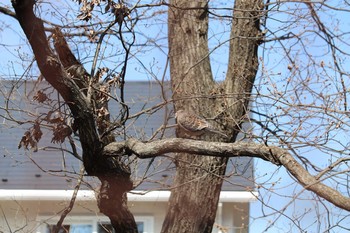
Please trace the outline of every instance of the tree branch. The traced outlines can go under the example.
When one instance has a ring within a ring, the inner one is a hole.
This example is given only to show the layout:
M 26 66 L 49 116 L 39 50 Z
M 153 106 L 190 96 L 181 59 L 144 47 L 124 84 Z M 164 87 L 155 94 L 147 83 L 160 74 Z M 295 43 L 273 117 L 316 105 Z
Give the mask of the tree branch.
M 17 18 L 16 14 L 12 11 L 4 7 L 1 7 L 0 5 L 0 13 L 2 13 L 6 15 L 10 16 L 16 19 L 17 19 Z
M 92 175 L 97 173 L 95 161 L 101 150 L 101 146 L 94 119 L 92 107 L 84 94 L 73 79 L 69 77 L 61 62 L 51 49 L 45 32 L 42 20 L 35 15 L 33 9 L 35 2 L 34 0 L 18 0 L 12 2 L 18 20 L 32 48 L 40 71 L 48 82 L 56 89 L 63 98 L 73 114 L 74 118 L 79 130 L 80 140 L 83 150 L 83 154 L 84 166 L 88 174 Z
M 271 152 L 270 148 L 264 145 L 248 143 L 233 143 L 211 142 L 196 140 L 177 138 L 159 140 L 146 143 L 137 140 L 131 137 L 129 140 L 122 142 L 113 142 L 106 146 L 103 153 L 106 156 L 114 156 L 124 153 L 134 154 L 138 157 L 142 159 L 155 157 L 174 152 L 178 153 L 182 152 L 192 154 L 197 154 L 209 156 L 224 157 L 237 157 L 239 156 L 256 157 L 269 161 L 277 165 L 281 165 Z
M 115 142 L 111 143 L 105 147 L 103 152 L 104 156 L 114 157 L 123 154 L 134 154 L 141 159 L 161 156 L 168 153 L 175 153 L 184 152 L 192 154 L 198 154 L 206 156 L 227 157 L 235 157 L 242 156 L 259 158 L 277 165 L 282 165 L 291 173 L 305 189 L 313 192 L 337 206 L 343 209 L 350 211 L 350 198 L 344 196 L 336 190 L 322 183 L 299 164 L 287 150 L 274 146 L 269 146 L 248 142 L 227 143 L 217 142 L 211 142 L 177 138 L 166 139 L 145 143 L 132 138 L 123 142 Z
M 80 188 L 81 182 L 82 182 L 85 170 L 83 166 L 80 170 L 80 175 L 77 183 L 74 190 L 73 195 L 70 201 L 69 206 L 65 208 L 65 209 L 61 215 L 59 220 L 56 225 L 56 229 L 54 229 L 54 233 L 56 233 L 60 232 L 61 227 L 63 222 L 66 217 L 71 211 L 73 208 L 78 192 Z

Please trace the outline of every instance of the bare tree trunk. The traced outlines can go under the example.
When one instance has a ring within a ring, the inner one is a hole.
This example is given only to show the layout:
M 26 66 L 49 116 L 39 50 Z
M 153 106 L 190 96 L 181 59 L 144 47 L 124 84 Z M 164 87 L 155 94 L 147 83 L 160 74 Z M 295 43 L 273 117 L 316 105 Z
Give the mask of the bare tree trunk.
M 170 1 L 171 6 L 175 6 L 169 8 L 168 24 L 169 26 L 170 66 L 173 96 L 175 100 L 175 109 L 184 108 L 207 116 L 212 113 L 208 111 L 210 105 L 216 104 L 207 97 L 215 84 L 212 77 L 208 53 L 209 52 L 207 35 L 208 27 L 208 20 L 207 1 L 193 1 L 179 0 L 181 1 Z M 194 155 L 178 153 L 176 157 L 177 167 L 176 176 L 174 184 L 175 188 L 172 192 L 170 199 L 170 205 L 163 226 L 162 232 L 211 232 L 215 218 L 218 200 L 222 183 L 220 175 L 224 174 L 227 160 L 226 158 L 215 158 L 209 157 L 205 158 L 199 155 Z M 176 131 L 179 137 L 184 137 L 183 132 Z
M 200 1 L 172 0 L 170 4 L 168 19 L 169 31 L 170 67 L 173 96 L 175 103 L 175 110 L 184 109 L 192 111 L 208 118 L 214 118 L 217 126 L 230 135 L 230 141 L 235 141 L 240 123 L 236 121 L 246 114 L 250 94 L 258 66 L 257 55 L 259 29 L 259 12 L 256 6 L 260 6 L 261 1 L 235 1 L 235 15 L 231 36 L 229 70 L 223 88 L 215 83 L 212 76 L 210 65 L 207 33 L 208 29 L 208 8 L 207 1 Z M 169 203 L 169 208 L 163 226 L 162 232 L 211 232 L 214 224 L 221 187 L 223 181 L 221 177 L 225 172 L 227 159 L 178 153 L 176 157 L 177 170 L 173 189 Z M 207 140 L 223 140 L 214 136 L 203 136 Z M 177 137 L 187 137 L 181 130 L 177 130 Z M 222 89 L 227 94 L 226 99 L 222 97 Z

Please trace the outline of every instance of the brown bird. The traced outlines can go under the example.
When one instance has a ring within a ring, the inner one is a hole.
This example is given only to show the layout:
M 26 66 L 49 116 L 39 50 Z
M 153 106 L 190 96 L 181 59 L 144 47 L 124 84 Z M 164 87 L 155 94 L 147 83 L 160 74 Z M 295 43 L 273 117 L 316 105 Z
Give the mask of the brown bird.
M 209 132 L 209 133 L 213 133 L 218 134 L 224 137 L 228 138 L 229 137 L 225 134 L 215 129 L 209 122 L 202 118 L 192 113 L 189 113 L 183 110 L 178 110 L 175 115 L 175 117 L 177 121 L 178 126 L 179 126 L 184 130 L 186 134 L 193 136 L 199 136 Z

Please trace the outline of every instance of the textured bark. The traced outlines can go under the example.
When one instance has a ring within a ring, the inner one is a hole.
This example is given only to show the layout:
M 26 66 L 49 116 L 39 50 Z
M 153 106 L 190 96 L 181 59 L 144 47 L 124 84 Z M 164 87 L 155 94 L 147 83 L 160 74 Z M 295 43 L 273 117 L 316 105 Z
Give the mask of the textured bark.
M 216 126 L 230 135 L 229 141 L 234 141 L 237 135 L 239 125 L 236 121 L 246 114 L 247 104 L 258 65 L 256 52 L 258 44 L 256 40 L 259 33 L 259 19 L 249 16 L 243 20 L 235 17 L 232 34 L 236 34 L 235 29 L 242 35 L 244 30 L 254 35 L 254 39 L 250 38 L 245 39 L 243 43 L 239 41 L 231 42 L 231 49 L 230 56 L 235 56 L 230 61 L 229 67 L 234 66 L 232 70 L 244 69 L 238 78 L 236 72 L 229 71 L 227 79 L 230 79 L 223 88 L 216 84 L 213 79 L 210 65 L 207 33 L 208 29 L 208 8 L 207 1 L 172 0 L 170 4 L 168 18 L 170 71 L 175 108 L 189 110 L 205 117 L 214 119 Z M 222 183 L 221 176 L 225 173 L 227 158 L 221 157 L 211 157 L 179 153 L 176 155 L 177 167 L 174 187 L 170 199 L 169 209 L 164 222 L 162 232 L 211 232 L 215 218 L 218 201 Z M 256 15 L 255 8 L 256 1 L 249 1 L 245 4 L 241 1 L 235 1 L 235 8 L 244 7 L 239 9 L 249 12 L 245 14 Z M 236 54 L 232 52 L 236 43 L 240 45 L 241 52 Z M 218 98 L 216 94 L 224 94 L 222 90 L 236 98 L 226 98 L 230 95 Z M 201 139 L 212 140 L 219 140 L 214 136 L 205 136 Z M 179 128 L 177 132 L 177 137 L 187 137 Z M 256 72 L 243 73 L 248 69 Z M 250 64 L 246 61 L 250 59 Z
M 88 80 L 91 78 L 83 66 L 77 59 L 72 52 L 67 43 L 62 33 L 59 28 L 56 28 L 53 33 L 54 47 L 57 53 L 61 63 L 64 68 L 80 89 L 85 95 L 87 94 L 88 86 Z
M 213 113 L 207 110 L 213 105 L 208 98 L 202 98 L 207 96 L 215 84 L 212 78 L 208 54 L 209 51 L 207 43 L 208 18 L 207 13 L 207 1 L 176 1 L 170 1 L 170 5 L 176 6 L 169 8 L 168 22 L 169 32 L 169 47 L 170 67 L 173 97 L 176 101 L 175 104 L 175 109 L 183 108 L 206 116 Z M 185 154 L 181 153 L 176 155 L 176 161 L 177 169 L 174 183 L 175 189 L 173 189 L 169 202 L 169 208 L 163 224 L 162 232 L 172 233 L 193 232 L 211 232 L 215 218 L 216 212 L 222 181 L 219 177 L 224 174 L 227 158 L 222 158 L 204 157 L 197 155 Z M 184 137 L 184 133 L 178 130 L 176 134 L 180 137 Z M 187 11 L 186 8 L 196 8 Z
M 84 68 L 74 56 L 63 37 L 61 33 L 57 30 L 54 36 L 55 40 L 55 49 L 59 56 L 58 58 L 50 48 L 43 26 L 42 20 L 36 17 L 33 11 L 34 1 L 18 0 L 12 2 L 16 13 L 16 16 L 33 50 L 39 68 L 42 74 L 45 78 L 60 94 L 70 109 L 74 117 L 74 124 L 79 132 L 79 137 L 83 153 L 83 160 L 85 169 L 88 174 L 96 176 L 101 180 L 102 184 L 98 198 L 98 204 L 100 211 L 109 217 L 116 232 L 138 233 L 136 223 L 132 215 L 127 206 L 126 193 L 132 189 L 132 182 L 130 179 L 130 172 L 126 166 L 125 168 L 118 158 L 107 158 L 102 155 L 103 146 L 113 141 L 112 137 L 105 137 L 104 142 L 100 141 L 95 120 L 95 113 L 93 109 L 93 104 L 96 100 L 87 97 L 88 82 L 89 76 Z
M 107 216 L 108 216 L 115 231 L 116 232 L 134 233 L 138 233 L 137 226 L 134 217 L 128 208 L 127 203 L 127 192 L 131 190 L 133 185 L 131 181 L 129 176 L 126 176 L 124 172 L 119 174 L 107 174 L 104 176 L 99 176 L 100 181 L 101 179 L 102 184 L 97 198 L 98 206 L 101 212 Z
M 206 142 L 198 140 L 174 138 L 154 141 L 145 143 L 133 138 L 127 140 L 122 142 L 114 142 L 104 147 L 103 154 L 107 157 L 113 157 L 122 152 L 128 153 L 129 155 L 133 154 L 142 159 L 148 158 L 152 158 L 169 153 L 178 153 L 183 152 L 191 154 L 196 154 L 219 157 L 235 157 L 242 156 L 259 158 L 270 162 L 276 165 L 282 165 L 277 156 L 283 149 L 277 153 L 271 153 L 268 148 L 272 148 L 275 152 L 278 147 L 268 147 L 263 144 L 257 144 L 249 142 L 228 143 L 220 142 Z
M 229 54 L 229 60 L 227 74 L 224 84 L 224 87 L 226 94 L 231 97 L 227 99 L 231 118 L 239 122 L 244 118 L 248 108 L 251 93 L 258 67 L 258 46 L 261 41 L 259 23 L 262 13 L 263 1 L 259 0 L 236 0 L 234 8 L 234 16 L 232 24 Z M 240 125 L 241 124 L 236 124 L 236 130 Z

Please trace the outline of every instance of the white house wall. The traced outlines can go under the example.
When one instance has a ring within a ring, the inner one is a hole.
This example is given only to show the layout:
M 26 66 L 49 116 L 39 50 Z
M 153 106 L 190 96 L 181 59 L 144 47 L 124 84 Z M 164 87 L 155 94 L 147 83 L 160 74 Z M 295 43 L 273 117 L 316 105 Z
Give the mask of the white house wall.
M 39 233 L 43 226 L 42 221 L 50 221 L 56 223 L 60 216 L 59 212 L 69 205 L 69 201 L 13 201 L 0 201 L 2 212 L 0 212 L 0 232 L 18 232 Z M 249 214 L 249 203 L 222 203 L 222 211 L 221 215 L 222 219 L 216 219 L 216 224 L 215 222 L 213 233 L 226 232 L 224 233 L 248 232 Z M 159 233 L 165 216 L 168 203 L 166 202 L 129 202 L 129 207 L 132 213 L 136 216 L 147 217 L 147 216 L 152 218 L 154 222 L 154 233 Z M 96 219 L 106 219 L 106 217 L 99 214 L 95 201 L 83 200 L 85 201 L 77 201 L 74 207 L 67 218 L 72 217 L 72 216 L 82 222 L 86 219 L 91 219 L 92 216 Z
M 64 201 L 1 201 L 0 204 L 3 211 L 0 215 L 0 232 L 16 232 L 14 231 L 33 233 L 40 232 L 40 230 L 43 225 L 43 221 L 52 219 L 56 223 L 60 215 L 56 213 L 60 213 L 70 202 Z M 154 232 L 160 232 L 161 228 L 161 223 L 163 222 L 167 205 L 167 202 L 150 202 L 146 203 L 142 202 L 130 202 L 129 205 L 130 209 L 135 216 L 149 216 L 153 218 L 154 222 Z M 95 217 L 96 219 L 101 218 L 105 219 L 106 217 L 99 214 L 95 201 L 77 201 L 69 216 L 76 216 L 80 221 L 84 221 L 85 217 Z

